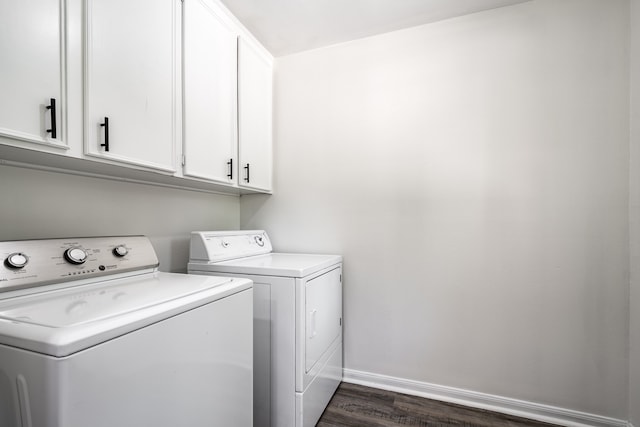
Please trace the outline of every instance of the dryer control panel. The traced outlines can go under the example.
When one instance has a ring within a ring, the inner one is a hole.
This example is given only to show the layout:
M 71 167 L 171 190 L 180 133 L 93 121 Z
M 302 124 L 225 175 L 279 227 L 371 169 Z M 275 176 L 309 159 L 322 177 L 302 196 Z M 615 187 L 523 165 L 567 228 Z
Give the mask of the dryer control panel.
M 200 231 L 192 232 L 191 236 L 190 253 L 190 261 L 197 261 L 218 262 L 258 255 L 266 254 L 272 252 L 272 245 L 266 232 L 262 230 L 244 230 L 240 231 Z
M 157 267 L 158 260 L 150 241 L 145 236 L 116 236 L 112 237 L 102 237 L 9 241 L 0 242 L 0 257 L 2 261 L 0 268 L 0 293 L 15 290 L 82 279 Z

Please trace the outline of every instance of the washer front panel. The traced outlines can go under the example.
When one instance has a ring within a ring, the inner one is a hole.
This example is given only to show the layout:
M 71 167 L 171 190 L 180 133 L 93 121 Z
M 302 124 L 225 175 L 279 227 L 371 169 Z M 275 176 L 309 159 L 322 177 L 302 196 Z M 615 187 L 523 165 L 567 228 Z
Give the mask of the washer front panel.
M 252 289 L 248 289 L 184 312 L 65 357 L 53 357 L 0 344 L 0 358 L 3 376 L 0 382 L 0 426 L 67 427 L 118 427 L 235 426 L 250 427 L 252 423 Z

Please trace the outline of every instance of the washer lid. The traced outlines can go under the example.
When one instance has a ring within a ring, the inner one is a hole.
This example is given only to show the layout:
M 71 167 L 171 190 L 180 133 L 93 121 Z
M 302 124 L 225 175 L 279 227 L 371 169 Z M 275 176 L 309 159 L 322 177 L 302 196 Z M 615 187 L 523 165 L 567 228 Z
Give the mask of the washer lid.
M 251 287 L 251 282 L 247 280 L 208 276 L 193 276 L 182 274 L 153 272 L 133 277 L 104 281 L 12 298 L 0 302 L 0 343 L 55 356 L 65 356 L 124 334 L 158 321 Z
M 189 272 L 217 272 L 221 273 L 275 276 L 302 278 L 326 268 L 342 262 L 342 256 L 336 255 L 300 254 L 278 253 L 270 253 L 268 254 L 255 256 L 219 262 L 203 262 L 193 261 L 189 263 Z

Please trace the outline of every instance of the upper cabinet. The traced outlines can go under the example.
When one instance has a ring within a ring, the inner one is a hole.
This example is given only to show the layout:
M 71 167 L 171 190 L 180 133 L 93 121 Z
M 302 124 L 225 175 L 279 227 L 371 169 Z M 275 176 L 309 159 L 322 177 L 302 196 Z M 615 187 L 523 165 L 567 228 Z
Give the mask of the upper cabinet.
M 184 115 L 184 142 L 183 147 L 184 175 L 199 178 L 232 184 L 237 182 L 237 126 L 236 95 L 237 91 L 236 74 L 237 55 L 236 48 L 237 33 L 229 22 L 213 5 L 202 0 L 185 0 L 183 7 Z
M 260 190 L 271 191 L 272 187 L 272 76 L 273 70 L 272 59 L 257 46 L 240 37 L 238 43 L 238 105 L 240 186 Z
M 178 101 L 180 0 L 85 0 L 85 84 L 84 91 L 85 103 L 85 153 L 90 156 L 171 173 L 175 171 L 175 149 L 180 134 L 178 117 L 180 105 Z
M 264 192 L 271 192 L 272 161 L 271 157 L 272 135 L 272 57 L 240 28 L 215 0 L 185 0 L 183 12 L 184 116 L 184 143 L 183 147 L 184 175 L 209 180 L 236 185 L 241 188 Z
M 272 86 L 272 57 L 219 0 L 0 0 L 0 161 L 5 164 L 24 165 L 133 181 L 235 194 L 271 192 Z
M 0 138 L 3 143 L 29 148 L 67 150 L 65 120 L 65 0 L 30 0 L 28 1 L 0 1 L 0 53 L 2 60 L 0 71 Z

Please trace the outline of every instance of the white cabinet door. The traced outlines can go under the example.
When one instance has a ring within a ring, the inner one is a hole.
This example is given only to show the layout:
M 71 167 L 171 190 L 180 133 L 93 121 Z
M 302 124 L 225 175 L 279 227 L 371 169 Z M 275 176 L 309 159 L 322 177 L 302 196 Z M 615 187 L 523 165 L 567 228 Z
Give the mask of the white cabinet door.
M 239 155 L 239 185 L 254 189 L 271 191 L 272 181 L 272 61 L 254 46 L 240 37 L 238 44 L 238 91 Z
M 184 19 L 183 37 L 184 119 L 184 175 L 227 183 L 235 183 L 237 179 L 237 125 L 236 102 L 237 83 L 236 78 L 237 61 L 236 46 L 237 35 L 219 11 L 203 0 L 185 0 L 183 13 Z
M 0 1 L 0 95 L 0 136 L 54 147 L 65 148 L 64 109 L 65 103 L 64 46 L 65 0 L 31 0 L 9 1 Z
M 85 105 L 85 154 L 168 172 L 175 171 L 175 146 L 179 133 L 177 127 L 177 101 L 180 12 L 180 0 L 86 0 Z

